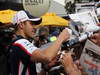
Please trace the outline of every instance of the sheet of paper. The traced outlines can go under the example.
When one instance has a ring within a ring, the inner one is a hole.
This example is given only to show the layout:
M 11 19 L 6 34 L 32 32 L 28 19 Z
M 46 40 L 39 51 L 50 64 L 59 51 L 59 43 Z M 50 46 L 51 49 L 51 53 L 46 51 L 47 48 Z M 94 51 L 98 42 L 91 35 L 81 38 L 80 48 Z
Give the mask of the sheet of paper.
M 94 44 L 94 43 L 89 40 L 87 40 L 85 47 L 84 46 L 83 52 L 80 59 L 80 62 L 85 72 L 89 74 L 87 75 L 100 75 L 100 47 Z
M 87 12 L 75 13 L 77 14 L 71 14 L 69 15 L 71 19 L 75 22 L 76 22 L 77 26 L 81 29 L 78 30 L 82 30 L 83 27 L 83 32 L 87 31 L 88 32 L 90 28 L 92 29 L 93 28 L 94 30 L 94 26 L 96 26 L 98 22 L 99 24 L 98 18 L 97 20 L 97 16 L 93 10 L 93 12 L 89 11 L 85 11 Z

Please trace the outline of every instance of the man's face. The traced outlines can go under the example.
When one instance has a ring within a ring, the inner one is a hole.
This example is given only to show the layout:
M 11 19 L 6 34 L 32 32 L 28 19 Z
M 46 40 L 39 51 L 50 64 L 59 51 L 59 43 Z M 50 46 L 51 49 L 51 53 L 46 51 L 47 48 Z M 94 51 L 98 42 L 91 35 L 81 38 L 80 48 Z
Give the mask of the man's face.
M 26 24 L 24 26 L 24 30 L 25 36 L 29 38 L 33 38 L 35 34 L 36 30 L 33 26 L 33 23 L 31 21 L 27 21 L 23 24 Z

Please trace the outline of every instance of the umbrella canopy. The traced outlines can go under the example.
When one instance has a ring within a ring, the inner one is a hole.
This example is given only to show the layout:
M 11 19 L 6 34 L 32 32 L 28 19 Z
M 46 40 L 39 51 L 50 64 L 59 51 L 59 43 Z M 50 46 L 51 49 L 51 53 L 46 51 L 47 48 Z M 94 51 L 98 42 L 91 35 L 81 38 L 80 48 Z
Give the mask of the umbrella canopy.
M 12 21 L 13 16 L 14 16 L 17 11 L 15 11 L 8 9 L 9 10 L 4 10 L 0 11 L 0 22 L 5 23 L 11 23 Z
M 68 21 L 64 19 L 59 16 L 58 16 L 54 13 L 48 13 L 43 16 L 42 17 L 42 23 L 39 25 L 37 26 L 46 26 L 50 25 L 55 26 L 68 26 Z

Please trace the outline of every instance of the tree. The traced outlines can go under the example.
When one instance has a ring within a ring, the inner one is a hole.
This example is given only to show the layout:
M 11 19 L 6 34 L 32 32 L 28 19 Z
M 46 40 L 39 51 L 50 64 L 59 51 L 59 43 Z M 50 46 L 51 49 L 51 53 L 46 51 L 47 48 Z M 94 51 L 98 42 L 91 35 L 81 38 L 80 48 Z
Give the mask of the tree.
M 68 0 L 70 1 L 65 0 L 65 7 L 67 14 L 70 14 L 75 12 L 75 0 Z

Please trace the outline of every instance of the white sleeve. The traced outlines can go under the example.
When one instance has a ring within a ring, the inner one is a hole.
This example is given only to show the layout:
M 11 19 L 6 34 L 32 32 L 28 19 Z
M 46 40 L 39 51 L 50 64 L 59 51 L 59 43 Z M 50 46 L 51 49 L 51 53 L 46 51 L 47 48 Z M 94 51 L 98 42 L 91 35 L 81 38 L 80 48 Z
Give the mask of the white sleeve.
M 34 50 L 35 51 L 37 49 L 39 49 L 32 44 L 32 43 L 25 39 L 21 39 L 19 40 L 15 42 L 14 41 L 14 45 L 16 45 L 22 48 L 28 52 L 28 53 L 32 54 Z

